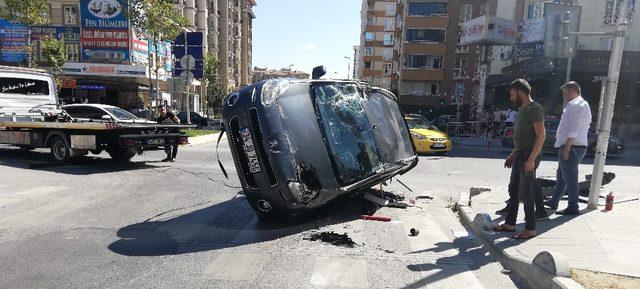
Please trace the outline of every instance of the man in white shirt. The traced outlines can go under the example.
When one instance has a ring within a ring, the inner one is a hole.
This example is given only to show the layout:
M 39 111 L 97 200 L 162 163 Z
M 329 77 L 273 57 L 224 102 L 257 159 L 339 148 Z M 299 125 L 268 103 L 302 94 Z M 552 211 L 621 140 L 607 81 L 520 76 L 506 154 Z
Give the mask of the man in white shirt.
M 517 115 L 517 112 L 514 110 L 510 108 L 507 113 L 507 117 L 505 122 L 510 126 L 511 126 L 515 123 Z
M 556 134 L 556 141 L 554 147 L 558 149 L 558 162 L 556 191 L 553 196 L 546 204 L 552 209 L 557 209 L 559 201 L 566 192 L 568 196 L 568 207 L 564 210 L 555 212 L 561 215 L 579 215 L 578 198 L 579 191 L 578 180 L 579 173 L 578 167 L 586 153 L 588 145 L 588 132 L 592 117 L 591 111 L 589 105 L 581 96 L 581 89 L 577 82 L 571 81 L 561 87 L 565 104 L 562 116 Z

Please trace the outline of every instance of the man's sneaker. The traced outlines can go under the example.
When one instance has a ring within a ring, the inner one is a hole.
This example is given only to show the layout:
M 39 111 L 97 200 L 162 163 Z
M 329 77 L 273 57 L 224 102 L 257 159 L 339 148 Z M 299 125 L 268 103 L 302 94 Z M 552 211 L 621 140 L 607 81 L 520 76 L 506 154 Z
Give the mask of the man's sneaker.
M 499 210 L 494 213 L 497 215 L 507 215 L 508 212 L 508 208 L 506 207 L 504 208 Z
M 548 200 L 545 200 L 544 203 L 545 206 L 550 208 L 551 209 L 555 211 L 556 209 L 557 211 L 557 203 L 555 206 L 551 204 L 552 203 Z
M 171 158 L 167 158 L 169 157 L 166 158 L 160 161 L 163 162 L 167 162 L 171 161 Z

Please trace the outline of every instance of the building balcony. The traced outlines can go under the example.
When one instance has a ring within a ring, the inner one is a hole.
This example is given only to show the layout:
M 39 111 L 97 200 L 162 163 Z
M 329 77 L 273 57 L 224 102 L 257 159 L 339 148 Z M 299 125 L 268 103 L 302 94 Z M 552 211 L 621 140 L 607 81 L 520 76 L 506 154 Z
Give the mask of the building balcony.
M 431 16 L 407 16 L 405 20 L 404 26 L 410 28 L 447 28 L 449 24 L 449 16 L 439 16 L 435 17 Z
M 403 68 L 401 72 L 401 80 L 426 81 L 444 81 L 445 77 L 445 73 L 444 70 L 437 70 L 417 69 L 413 69 Z
M 405 42 L 403 46 L 403 52 L 406 54 L 446 54 L 447 50 L 446 44 L 442 43 L 422 42 Z

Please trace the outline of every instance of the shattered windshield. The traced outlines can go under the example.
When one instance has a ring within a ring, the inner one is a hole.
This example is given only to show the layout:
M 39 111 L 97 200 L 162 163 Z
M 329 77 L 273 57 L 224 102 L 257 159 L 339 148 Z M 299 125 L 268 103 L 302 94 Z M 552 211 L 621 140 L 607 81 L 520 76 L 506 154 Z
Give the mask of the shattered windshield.
M 326 139 L 325 141 L 331 154 L 334 168 L 341 184 L 346 185 L 352 184 L 374 173 L 382 167 L 371 125 L 362 104 L 363 99 L 355 84 L 333 83 L 331 84 L 320 84 L 313 87 L 315 95 L 316 108 L 319 115 Z
M 123 120 L 130 120 L 137 119 L 137 117 L 127 111 L 120 108 L 114 107 L 106 107 L 104 109 L 113 115 L 118 119 Z

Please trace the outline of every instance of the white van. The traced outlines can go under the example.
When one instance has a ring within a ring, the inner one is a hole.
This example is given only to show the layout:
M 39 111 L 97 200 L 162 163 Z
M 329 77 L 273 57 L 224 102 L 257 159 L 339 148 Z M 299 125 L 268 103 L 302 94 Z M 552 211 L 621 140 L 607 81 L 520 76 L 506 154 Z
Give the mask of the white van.
M 4 66 L 0 66 L 0 115 L 27 115 L 44 111 L 55 110 L 58 104 L 57 91 L 53 77 L 44 70 Z

